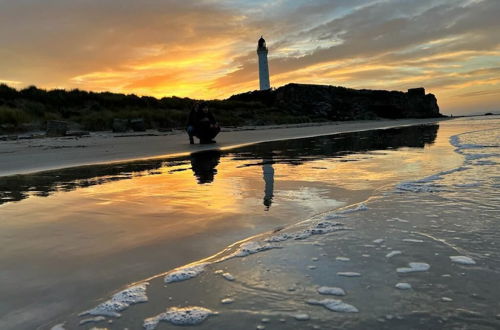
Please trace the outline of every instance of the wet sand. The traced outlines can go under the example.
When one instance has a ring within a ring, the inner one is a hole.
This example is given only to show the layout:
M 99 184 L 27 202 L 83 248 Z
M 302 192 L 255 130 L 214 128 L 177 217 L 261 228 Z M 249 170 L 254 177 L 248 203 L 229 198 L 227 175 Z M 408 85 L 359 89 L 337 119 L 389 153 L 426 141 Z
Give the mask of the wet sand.
M 33 139 L 0 142 L 0 176 L 30 173 L 76 166 L 106 163 L 157 157 L 187 155 L 193 152 L 212 149 L 226 149 L 252 143 L 327 135 L 338 133 L 361 131 L 422 124 L 436 122 L 444 119 L 408 119 L 336 122 L 325 124 L 266 126 L 235 129 L 223 129 L 222 133 L 217 137 L 217 144 L 211 145 L 190 145 L 184 132 L 179 131 L 166 134 L 157 132 L 111 134 L 103 132 L 92 133 L 90 137 L 77 138 L 73 137 Z
M 445 163 L 441 169 L 422 168 L 418 180 L 408 179 L 396 185 L 385 186 L 364 203 L 350 206 L 345 209 L 322 213 L 278 231 L 257 236 L 229 247 L 219 254 L 192 265 L 147 279 L 147 303 L 131 304 L 119 318 L 109 317 L 91 324 L 117 329 L 128 327 L 151 329 L 176 329 L 175 321 L 200 322 L 199 329 L 224 329 L 236 325 L 251 329 L 328 329 L 335 323 L 346 329 L 456 329 L 460 328 L 483 329 L 497 329 L 500 325 L 497 279 L 499 266 L 497 241 L 499 232 L 498 221 L 498 146 L 495 139 L 499 134 L 498 129 L 469 125 L 458 126 L 442 127 L 431 152 L 427 151 L 415 156 L 428 161 L 438 159 Z M 409 150 L 399 150 L 390 158 L 400 164 L 416 165 L 414 157 L 401 157 Z M 70 328 L 90 315 L 79 317 L 73 315 L 65 320 Z M 190 318 L 181 319 L 181 310 L 175 308 L 190 308 Z M 196 312 L 205 313 L 206 319 L 192 317 Z M 95 311 L 97 315 L 103 315 L 102 304 Z M 382 175 L 384 166 L 376 173 Z M 445 144 L 450 139 L 454 146 Z
M 212 255 L 230 244 L 254 235 L 294 224 L 313 215 L 365 200 L 381 187 L 408 178 L 419 178 L 422 173 L 443 170 L 460 162 L 460 156 L 452 152 L 446 136 L 436 139 L 437 125 L 410 127 L 379 132 L 368 132 L 329 136 L 313 139 L 276 142 L 249 146 L 220 155 L 221 160 L 201 159 L 201 163 L 212 164 L 206 171 L 195 165 L 200 161 L 192 157 L 168 161 L 166 165 L 134 174 L 120 175 L 102 175 L 89 182 L 76 177 L 77 184 L 57 183 L 54 190 L 43 191 L 27 183 L 30 197 L 1 205 L 0 242 L 3 248 L 0 254 L 0 263 L 4 266 L 0 276 L 0 292 L 9 303 L 0 304 L 0 329 L 37 328 L 48 329 L 54 324 L 67 320 L 66 315 L 91 308 L 125 285 Z M 38 176 L 60 177 L 64 170 L 53 173 L 45 172 Z M 271 166 L 274 170 L 274 182 L 265 178 Z M 164 305 L 153 303 L 142 306 L 147 309 L 153 305 L 160 308 Z M 265 206 L 266 197 L 273 200 L 270 208 Z M 412 166 L 401 166 L 403 158 Z M 143 315 L 152 316 L 150 310 Z

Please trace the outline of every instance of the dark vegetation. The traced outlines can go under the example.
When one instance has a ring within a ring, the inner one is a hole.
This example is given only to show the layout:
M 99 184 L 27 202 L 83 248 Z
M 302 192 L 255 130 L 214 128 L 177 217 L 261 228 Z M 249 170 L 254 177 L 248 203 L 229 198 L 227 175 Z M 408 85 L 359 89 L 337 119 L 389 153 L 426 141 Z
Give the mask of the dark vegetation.
M 257 91 L 236 95 L 224 100 L 212 100 L 207 102 L 222 126 L 283 124 L 344 120 L 385 118 L 435 117 L 440 116 L 436 100 L 432 94 L 425 95 L 423 88 L 407 92 L 358 90 L 330 86 L 289 84 L 280 88 L 266 91 Z M 19 90 L 0 83 L 0 133 L 27 131 L 45 129 L 46 120 L 61 120 L 73 123 L 76 128 L 90 131 L 111 130 L 113 119 L 128 119 L 143 118 L 146 128 L 167 129 L 184 127 L 188 113 L 197 100 L 187 98 L 171 97 L 157 98 L 146 96 L 128 95 L 105 92 L 100 93 L 77 90 L 43 90 L 33 86 Z

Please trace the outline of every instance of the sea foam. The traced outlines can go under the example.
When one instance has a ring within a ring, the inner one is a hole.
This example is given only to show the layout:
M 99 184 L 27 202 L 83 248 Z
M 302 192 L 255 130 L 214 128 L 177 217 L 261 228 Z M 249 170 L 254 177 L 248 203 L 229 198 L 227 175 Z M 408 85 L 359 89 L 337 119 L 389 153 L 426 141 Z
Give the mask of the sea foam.
M 330 295 L 343 296 L 346 294 L 345 292 L 342 288 L 336 287 L 331 287 L 323 286 L 318 288 L 317 287 L 317 292 L 324 295 Z
M 394 250 L 386 254 L 386 258 L 392 258 L 394 256 L 403 254 L 402 253 L 402 252 L 398 250 Z
M 175 269 L 169 272 L 165 275 L 164 282 L 169 283 L 187 280 L 197 276 L 204 271 L 208 263 L 202 263 L 200 264 L 183 266 Z
M 410 262 L 408 267 L 397 268 L 397 272 L 400 273 L 420 272 L 422 272 L 426 271 L 430 269 L 430 265 L 426 263 L 420 262 Z
M 201 323 L 207 318 L 212 315 L 217 315 L 218 313 L 213 311 L 206 308 L 194 306 L 190 306 L 182 308 L 174 307 L 168 309 L 164 312 L 153 317 L 144 320 L 143 327 L 147 330 L 151 330 L 155 329 L 160 321 L 166 321 L 171 323 L 175 325 L 196 325 Z
M 456 263 L 464 265 L 473 265 L 477 263 L 471 258 L 466 256 L 450 256 L 451 261 L 454 263 Z
M 310 299 L 306 301 L 308 304 L 315 305 L 319 305 L 323 306 L 328 309 L 337 312 L 356 313 L 360 311 L 354 306 L 343 302 L 343 301 L 335 299 L 326 299 L 320 300 Z
M 361 274 L 356 272 L 337 272 L 338 277 L 339 276 L 348 277 L 357 277 L 361 276 Z
M 407 283 L 400 282 L 395 285 L 395 287 L 401 290 L 407 290 L 412 289 L 412 288 L 411 284 Z
M 124 290 L 117 293 L 113 295 L 111 299 L 100 304 L 94 308 L 90 310 L 81 313 L 80 316 L 87 315 L 105 316 L 116 317 L 120 317 L 121 315 L 119 312 L 123 311 L 131 305 L 148 301 L 148 298 L 146 294 L 146 288 L 149 283 L 145 282 L 140 284 L 129 287 Z

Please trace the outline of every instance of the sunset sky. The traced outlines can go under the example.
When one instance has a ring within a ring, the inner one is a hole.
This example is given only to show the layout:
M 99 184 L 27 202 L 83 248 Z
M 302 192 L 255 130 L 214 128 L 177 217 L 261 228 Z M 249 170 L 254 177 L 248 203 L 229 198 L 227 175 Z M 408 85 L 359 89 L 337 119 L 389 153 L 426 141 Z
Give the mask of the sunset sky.
M 459 114 L 498 110 L 500 97 L 500 0 L 271 0 L 191 0 L 0 0 L 0 82 L 19 88 L 31 85 L 49 89 L 56 88 L 108 91 L 158 96 L 185 96 L 195 98 L 221 98 L 258 88 L 258 77 L 256 48 L 259 37 L 263 34 L 269 48 L 269 63 L 272 87 L 277 87 L 291 82 L 336 85 L 359 88 L 401 90 L 422 86 L 437 96 L 443 114 Z

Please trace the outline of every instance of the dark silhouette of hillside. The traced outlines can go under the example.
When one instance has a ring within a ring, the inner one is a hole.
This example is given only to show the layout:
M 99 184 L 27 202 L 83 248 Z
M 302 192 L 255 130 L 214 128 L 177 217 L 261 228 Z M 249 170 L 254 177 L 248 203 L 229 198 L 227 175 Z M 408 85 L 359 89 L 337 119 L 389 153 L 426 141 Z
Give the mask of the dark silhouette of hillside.
M 359 90 L 323 85 L 289 84 L 273 90 L 256 91 L 235 95 L 225 100 L 212 100 L 207 102 L 220 123 L 225 126 L 283 124 L 344 120 L 387 118 L 420 118 L 440 116 L 436 98 L 431 94 L 425 94 L 424 88 L 412 89 L 407 92 L 389 91 Z M 188 98 L 170 97 L 158 98 L 147 96 L 128 95 L 106 92 L 97 93 L 78 90 L 44 90 L 32 86 L 19 91 L 4 84 L 0 84 L 0 133 L 45 129 L 46 120 L 61 120 L 74 123 L 81 129 L 94 131 L 99 130 L 110 130 L 114 119 L 143 119 L 146 128 L 179 128 L 184 127 L 188 113 L 197 100 Z

